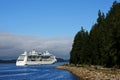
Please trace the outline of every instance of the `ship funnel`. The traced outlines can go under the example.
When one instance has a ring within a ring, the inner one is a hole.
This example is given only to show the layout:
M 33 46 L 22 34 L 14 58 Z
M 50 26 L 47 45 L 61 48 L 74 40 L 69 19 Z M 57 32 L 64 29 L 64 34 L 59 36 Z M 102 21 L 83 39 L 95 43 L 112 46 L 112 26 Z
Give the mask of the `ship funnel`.
M 33 55 L 38 55 L 38 53 L 34 50 L 32 50 L 31 53 Z
M 35 54 L 37 52 L 34 50 L 32 50 L 32 54 Z
M 27 55 L 27 51 L 23 51 L 25 52 L 22 54 Z

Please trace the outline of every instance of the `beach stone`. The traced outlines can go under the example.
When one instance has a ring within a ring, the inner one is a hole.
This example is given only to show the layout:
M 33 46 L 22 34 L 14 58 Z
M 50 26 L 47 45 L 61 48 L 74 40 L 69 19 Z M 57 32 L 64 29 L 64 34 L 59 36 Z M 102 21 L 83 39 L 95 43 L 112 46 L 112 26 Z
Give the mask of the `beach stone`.
M 100 66 L 99 66 L 95 68 L 95 66 L 86 67 L 86 65 L 84 66 L 80 66 L 79 64 L 79 67 L 75 67 L 77 66 L 66 64 L 68 65 L 57 66 L 56 68 L 60 69 L 64 69 L 69 71 L 73 73 L 75 75 L 83 79 L 84 80 L 120 80 L 120 70 L 116 70 L 113 72 L 114 71 L 108 68 L 104 68 Z

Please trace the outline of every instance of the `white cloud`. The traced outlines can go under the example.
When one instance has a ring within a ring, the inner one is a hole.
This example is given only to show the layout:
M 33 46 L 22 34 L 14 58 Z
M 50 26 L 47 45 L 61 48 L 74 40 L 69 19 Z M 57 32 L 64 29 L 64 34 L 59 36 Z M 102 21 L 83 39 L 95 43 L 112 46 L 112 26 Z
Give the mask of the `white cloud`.
M 71 37 L 57 37 L 45 38 L 37 36 L 29 35 L 17 35 L 6 32 L 0 32 L 0 59 L 10 59 L 17 58 L 22 52 L 26 50 L 27 51 L 31 51 L 29 50 L 35 49 L 35 50 L 43 52 L 43 51 L 47 50 L 53 54 L 57 56 L 55 57 L 67 58 L 68 60 L 69 56 L 69 53 L 71 49 L 72 45 L 73 38 Z

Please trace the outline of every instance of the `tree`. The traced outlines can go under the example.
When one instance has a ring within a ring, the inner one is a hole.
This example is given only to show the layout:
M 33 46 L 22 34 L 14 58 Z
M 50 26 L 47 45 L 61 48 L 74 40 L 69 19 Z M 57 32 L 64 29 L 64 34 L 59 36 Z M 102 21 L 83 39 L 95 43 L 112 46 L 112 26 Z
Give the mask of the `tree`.
M 70 55 L 70 63 L 77 64 L 87 64 L 100 65 L 108 67 L 118 66 L 116 67 L 120 68 L 120 3 L 118 3 L 115 1 L 112 6 L 110 10 L 106 15 L 106 17 L 99 9 L 98 14 L 97 23 L 95 23 L 89 33 L 82 28 L 81 29 L 76 35 L 74 39 L 74 41 Z

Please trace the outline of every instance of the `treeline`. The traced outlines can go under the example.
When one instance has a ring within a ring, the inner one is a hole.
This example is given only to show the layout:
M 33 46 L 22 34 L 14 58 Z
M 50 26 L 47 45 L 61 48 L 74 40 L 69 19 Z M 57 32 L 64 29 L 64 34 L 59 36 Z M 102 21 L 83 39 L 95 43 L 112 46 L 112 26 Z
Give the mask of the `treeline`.
M 68 62 L 70 60 L 66 60 L 62 58 L 56 58 L 57 60 L 57 62 Z
M 120 68 L 120 3 L 119 3 L 115 1 L 110 9 L 106 15 L 99 10 L 98 13 L 98 17 L 96 22 L 92 27 L 92 28 L 89 33 L 82 28 L 81 29 L 76 35 L 74 39 L 74 41 L 71 52 L 70 53 L 70 63 L 75 64 L 79 64 L 96 65 L 101 65 L 107 67 L 116 67 Z

